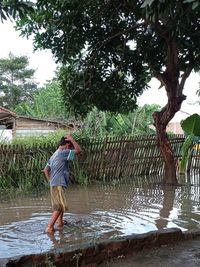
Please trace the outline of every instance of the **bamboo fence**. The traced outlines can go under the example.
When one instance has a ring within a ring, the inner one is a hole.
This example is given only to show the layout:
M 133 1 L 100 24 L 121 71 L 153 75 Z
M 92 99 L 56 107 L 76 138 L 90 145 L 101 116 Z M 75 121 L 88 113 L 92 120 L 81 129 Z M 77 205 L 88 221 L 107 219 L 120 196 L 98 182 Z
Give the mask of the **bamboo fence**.
M 105 138 L 101 140 L 90 140 L 86 147 L 85 152 L 79 159 L 80 166 L 87 174 L 90 179 L 117 179 L 121 177 L 126 177 L 155 174 L 156 175 L 162 175 L 164 171 L 164 162 L 157 145 L 156 137 L 152 135 L 153 136 L 143 136 L 121 137 Z M 181 135 L 177 135 L 169 139 L 173 148 L 176 163 L 181 157 L 181 148 L 185 138 Z
M 42 183 L 44 183 L 44 179 L 41 179 L 41 176 L 44 176 L 42 170 L 47 162 L 48 159 L 55 149 L 55 147 L 47 144 L 29 147 L 21 145 L 11 145 L 8 144 L 4 145 L 0 145 L 0 187 L 12 187 L 10 186 L 19 187 L 38 187 Z
M 164 171 L 164 162 L 157 144 L 156 137 L 152 135 L 152 136 L 107 137 L 103 139 L 92 139 L 86 142 L 85 140 L 80 141 L 83 151 L 71 165 L 72 180 L 76 179 L 73 176 L 78 174 L 80 170 L 91 180 L 118 179 L 122 177 L 130 177 L 150 175 L 162 175 Z M 7 144 L 5 145 L 0 145 L 0 187 L 9 186 L 21 186 L 28 181 L 30 181 L 31 186 L 37 186 L 42 183 L 44 183 L 44 177 L 42 170 L 45 166 L 48 159 L 56 149 L 54 146 L 49 144 L 29 147 L 20 145 L 13 145 Z M 178 169 L 178 163 L 181 158 L 181 148 L 184 141 L 184 136 L 180 135 L 170 137 L 170 140 L 174 153 L 175 162 L 177 163 L 177 171 Z M 191 157 L 189 171 L 200 171 L 200 149 L 193 150 Z

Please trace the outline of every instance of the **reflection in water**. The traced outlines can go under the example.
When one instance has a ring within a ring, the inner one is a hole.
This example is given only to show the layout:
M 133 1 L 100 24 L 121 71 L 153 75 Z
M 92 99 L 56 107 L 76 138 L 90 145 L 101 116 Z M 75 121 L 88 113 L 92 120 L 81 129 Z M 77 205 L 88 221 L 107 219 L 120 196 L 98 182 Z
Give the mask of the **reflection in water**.
M 199 228 L 200 212 L 199 197 L 200 199 L 199 184 L 195 184 L 195 178 L 192 183 L 177 187 L 163 186 L 159 183 L 161 179 L 153 177 L 142 177 L 136 179 L 127 181 L 123 183 L 114 185 L 100 185 L 94 184 L 86 187 L 78 186 L 71 186 L 68 191 L 68 198 L 70 210 L 65 216 L 69 223 L 69 225 L 57 230 L 54 235 L 48 235 L 44 233 L 45 227 L 49 220 L 51 213 L 50 199 L 49 192 L 43 192 L 34 197 L 22 198 L 0 202 L 0 258 L 7 258 L 19 255 L 44 252 L 50 250 L 55 250 L 64 247 L 68 249 L 76 248 L 85 243 L 94 243 L 101 240 L 137 233 L 143 233 L 158 229 L 173 227 L 178 227 L 183 230 Z
M 166 228 L 167 226 L 170 215 L 170 213 L 173 209 L 174 202 L 175 198 L 175 192 L 176 188 L 174 185 L 173 187 L 167 186 L 169 187 L 165 186 L 167 187 L 163 188 L 163 206 L 160 211 L 160 215 L 159 219 L 155 220 L 157 228 L 160 229 Z

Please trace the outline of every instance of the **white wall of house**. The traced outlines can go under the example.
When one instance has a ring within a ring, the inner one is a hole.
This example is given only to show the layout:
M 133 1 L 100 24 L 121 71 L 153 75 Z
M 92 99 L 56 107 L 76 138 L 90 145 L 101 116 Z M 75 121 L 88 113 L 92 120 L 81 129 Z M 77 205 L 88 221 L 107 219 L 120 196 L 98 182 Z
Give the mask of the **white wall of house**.
M 8 142 L 8 143 L 12 141 L 13 137 L 12 130 L 8 129 L 0 129 L 0 142 Z
M 55 130 L 52 130 L 48 129 L 50 130 L 44 129 L 45 130 L 41 129 L 17 129 L 16 132 L 16 137 L 34 136 L 41 136 L 48 135 L 50 133 L 55 132 Z

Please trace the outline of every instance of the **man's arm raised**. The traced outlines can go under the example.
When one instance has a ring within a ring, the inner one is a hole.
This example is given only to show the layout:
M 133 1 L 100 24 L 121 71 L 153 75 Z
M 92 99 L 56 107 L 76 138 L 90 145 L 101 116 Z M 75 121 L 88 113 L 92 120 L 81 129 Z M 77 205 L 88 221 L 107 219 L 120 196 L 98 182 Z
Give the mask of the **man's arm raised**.
M 66 140 L 72 141 L 71 142 L 74 148 L 75 152 L 76 155 L 80 153 L 81 151 L 81 147 L 80 146 L 74 139 L 71 135 L 67 135 L 66 138 Z

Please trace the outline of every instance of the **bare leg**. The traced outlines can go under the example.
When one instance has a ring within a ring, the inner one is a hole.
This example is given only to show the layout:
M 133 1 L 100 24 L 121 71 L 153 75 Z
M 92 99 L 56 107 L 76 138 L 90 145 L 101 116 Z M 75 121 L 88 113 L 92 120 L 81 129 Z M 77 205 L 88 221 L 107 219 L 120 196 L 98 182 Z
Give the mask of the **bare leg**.
M 46 229 L 46 233 L 53 233 L 54 231 L 54 225 L 56 221 L 60 215 L 61 212 L 59 211 L 54 211 L 51 216 L 50 222 L 47 227 Z
M 63 214 L 65 213 L 62 212 L 61 211 L 57 220 L 58 226 L 61 227 L 63 226 Z

